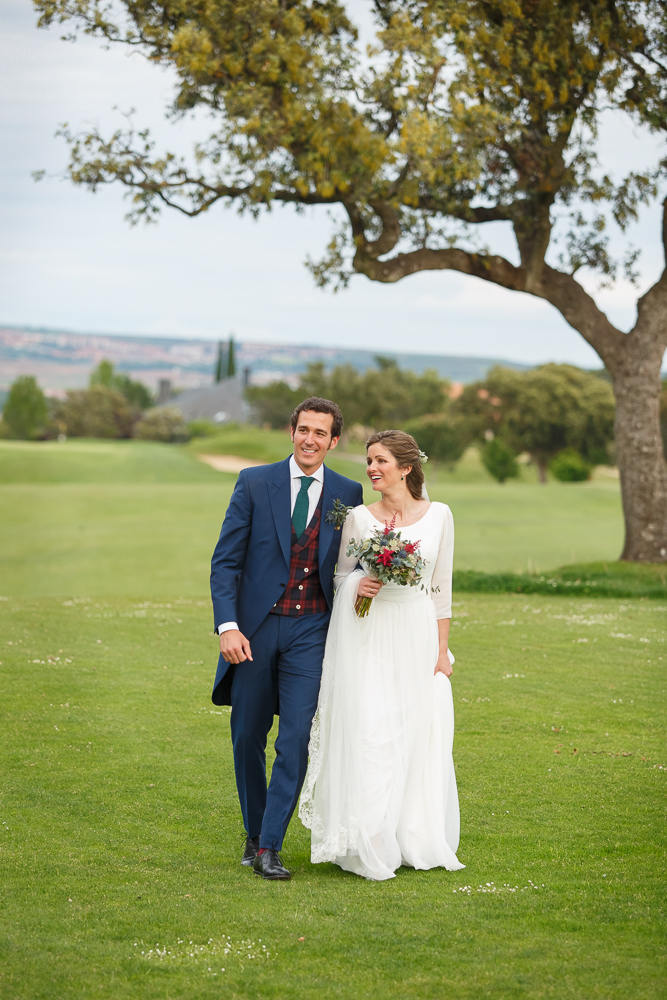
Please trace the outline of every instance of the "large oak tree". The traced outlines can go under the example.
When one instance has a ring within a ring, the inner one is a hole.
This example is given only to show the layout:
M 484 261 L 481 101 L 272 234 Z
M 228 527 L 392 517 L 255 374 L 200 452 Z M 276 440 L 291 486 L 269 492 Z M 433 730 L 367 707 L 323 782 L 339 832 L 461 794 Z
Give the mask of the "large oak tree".
M 594 147 L 601 113 L 611 108 L 657 134 L 667 129 L 667 19 L 664 0 L 376 0 L 372 5 L 378 31 L 373 50 L 360 52 L 353 7 L 331 0 L 35 0 L 42 26 L 58 21 L 144 53 L 149 60 L 174 68 L 178 82 L 172 110 L 176 115 L 200 106 L 209 110 L 216 125 L 191 159 L 156 151 L 147 132 L 128 127 L 110 135 L 64 133 L 71 146 L 69 173 L 74 182 L 94 190 L 101 184 L 120 183 L 131 192 L 133 219 L 152 219 L 166 205 L 193 217 L 222 201 L 253 213 L 279 203 L 340 206 L 343 220 L 322 261 L 310 264 L 318 282 L 346 282 L 353 272 L 379 282 L 394 282 L 419 271 L 450 269 L 549 301 L 598 353 L 611 376 L 616 400 L 616 440 L 626 524 L 623 559 L 667 562 L 667 479 L 659 428 L 660 367 L 667 342 L 667 269 L 638 301 L 636 324 L 627 333 L 612 324 L 576 276 L 583 267 L 612 281 L 620 266 L 633 273 L 634 253 L 619 262 L 610 255 L 606 223 L 612 219 L 623 230 L 636 218 L 639 205 L 660 202 L 661 165 L 651 163 L 623 178 L 611 178 L 598 163 Z M 485 225 L 500 222 L 512 229 L 517 247 L 513 261 L 485 246 Z M 667 244 L 667 203 L 662 201 L 662 237 Z

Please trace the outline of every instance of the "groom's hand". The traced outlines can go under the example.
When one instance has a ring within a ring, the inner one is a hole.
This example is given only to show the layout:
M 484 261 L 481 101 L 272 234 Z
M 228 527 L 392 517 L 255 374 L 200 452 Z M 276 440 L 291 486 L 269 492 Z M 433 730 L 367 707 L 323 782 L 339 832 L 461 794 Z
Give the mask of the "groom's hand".
M 249 640 L 237 629 L 231 629 L 220 634 L 220 650 L 223 658 L 232 664 L 238 664 L 247 660 L 253 661 Z

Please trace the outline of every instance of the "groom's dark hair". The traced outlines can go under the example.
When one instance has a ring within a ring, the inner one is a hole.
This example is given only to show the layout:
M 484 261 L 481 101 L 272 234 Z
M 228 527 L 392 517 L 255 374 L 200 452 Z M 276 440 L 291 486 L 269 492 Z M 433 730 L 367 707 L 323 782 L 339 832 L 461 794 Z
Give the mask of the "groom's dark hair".
M 329 414 L 333 417 L 332 426 L 332 437 L 340 438 L 343 428 L 343 416 L 341 411 L 337 404 L 329 400 L 319 397 L 313 396 L 305 400 L 298 405 L 293 412 L 291 419 L 291 423 L 292 431 L 295 431 L 298 423 L 299 417 L 302 411 L 307 410 Z

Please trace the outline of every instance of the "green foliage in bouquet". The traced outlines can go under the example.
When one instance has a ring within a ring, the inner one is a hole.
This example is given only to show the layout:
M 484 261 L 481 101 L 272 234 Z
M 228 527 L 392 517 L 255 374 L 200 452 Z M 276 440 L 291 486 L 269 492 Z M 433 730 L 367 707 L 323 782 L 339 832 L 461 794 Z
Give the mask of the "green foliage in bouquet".
M 384 584 L 393 583 L 403 586 L 416 586 L 420 584 L 425 562 L 419 551 L 419 542 L 407 542 L 402 540 L 400 531 L 394 531 L 394 520 L 381 528 L 374 529 L 369 537 L 358 543 L 354 538 L 350 539 L 347 549 L 347 555 L 356 557 L 370 573 Z M 354 607 L 359 617 L 365 617 L 370 609 L 372 597 L 358 597 Z

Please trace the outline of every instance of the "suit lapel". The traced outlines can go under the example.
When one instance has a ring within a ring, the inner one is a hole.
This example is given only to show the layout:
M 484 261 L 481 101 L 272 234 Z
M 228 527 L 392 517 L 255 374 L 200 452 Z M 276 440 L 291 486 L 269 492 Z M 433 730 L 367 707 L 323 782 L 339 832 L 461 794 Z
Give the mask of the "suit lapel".
M 326 520 L 326 513 L 333 508 L 334 497 L 329 487 L 329 482 L 330 478 L 329 471 L 325 465 L 324 470 L 324 477 L 322 493 L 322 505 L 321 520 L 319 536 L 319 546 L 318 561 L 321 568 L 330 546 L 335 529 L 333 525 Z
M 268 485 L 269 500 L 277 534 L 287 567 L 289 568 L 290 564 L 291 534 L 291 491 L 289 471 L 289 458 L 278 465 L 274 478 Z

